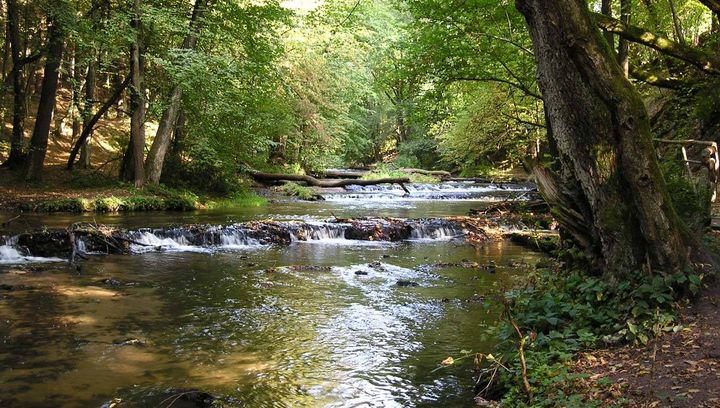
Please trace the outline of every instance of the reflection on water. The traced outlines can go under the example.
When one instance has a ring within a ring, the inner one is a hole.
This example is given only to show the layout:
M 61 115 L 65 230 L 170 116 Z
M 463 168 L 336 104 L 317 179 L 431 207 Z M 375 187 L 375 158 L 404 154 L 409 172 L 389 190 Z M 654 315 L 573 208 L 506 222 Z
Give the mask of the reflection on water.
M 294 244 L 289 247 L 247 251 L 225 251 L 212 254 L 172 252 L 125 256 L 96 257 L 84 263 L 79 272 L 64 264 L 3 268 L 0 279 L 4 289 L 0 294 L 0 334 L 4 347 L 0 350 L 2 406 L 99 406 L 115 397 L 149 407 L 161 389 L 196 388 L 231 397 L 250 406 L 464 406 L 471 398 L 472 367 L 460 364 L 431 374 L 439 361 L 462 350 L 484 350 L 490 346 L 479 339 L 481 324 L 488 319 L 485 309 L 475 300 L 476 295 L 493 293 L 524 271 L 507 264 L 533 264 L 533 256 L 510 244 L 496 244 L 479 251 L 460 243 L 440 242 L 435 244 L 411 243 L 364 247 Z M 435 268 L 426 266 L 440 262 L 458 262 L 465 259 L 487 265 L 492 260 L 498 264 L 496 275 L 481 269 Z M 397 281 L 413 281 L 417 286 L 399 287 Z M 295 265 L 314 265 L 316 270 L 286 267 Z
M 418 229 L 410 241 L 392 243 L 362 242 L 345 239 L 331 229 L 319 227 L 302 232 L 309 240 L 284 247 L 258 245 L 240 233 L 221 235 L 215 249 L 184 245 L 181 239 L 139 229 L 136 240 L 167 246 L 166 251 L 123 256 L 92 257 L 78 266 L 61 263 L 0 266 L 0 407 L 99 407 L 117 397 L 122 406 L 153 407 L 187 389 L 197 389 L 223 396 L 228 406 L 271 407 L 357 407 L 472 406 L 472 366 L 460 363 L 432 373 L 443 358 L 460 355 L 460 350 L 487 351 L 492 344 L 481 339 L 483 325 L 495 317 L 478 301 L 508 286 L 537 262 L 537 256 L 509 243 L 490 244 L 479 249 L 449 239 L 459 232 L 445 228 Z M 263 208 L 181 213 L 94 215 L 24 215 L 13 224 L 19 230 L 46 224 L 61 228 L 79 220 L 118 225 L 131 229 L 158 228 L 185 223 L 224 224 L 266 218 L 315 220 L 336 217 L 381 216 L 424 218 L 463 214 L 503 195 L 516 194 L 523 189 L 502 189 L 463 185 L 433 186 L 414 185 L 411 197 L 398 197 L 394 188 L 367 188 L 338 194 L 321 203 L 272 203 Z M 494 264 L 494 268 L 435 267 L 435 263 Z M 7 259 L 25 256 L 8 247 L 0 247 Z

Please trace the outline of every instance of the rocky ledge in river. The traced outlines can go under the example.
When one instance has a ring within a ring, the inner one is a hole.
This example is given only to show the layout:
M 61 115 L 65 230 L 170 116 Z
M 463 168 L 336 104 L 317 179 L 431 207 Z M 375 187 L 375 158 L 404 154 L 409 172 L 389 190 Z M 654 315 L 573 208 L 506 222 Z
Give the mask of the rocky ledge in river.
M 294 242 L 345 240 L 395 242 L 409 240 L 463 239 L 475 245 L 502 239 L 504 230 L 492 220 L 468 217 L 453 217 L 429 219 L 363 218 L 334 218 L 324 221 L 279 221 L 273 220 L 255 221 L 224 226 L 208 225 L 188 225 L 154 229 L 149 228 L 129 231 L 108 226 L 77 222 L 66 229 L 42 229 L 30 231 L 5 239 L 7 245 L 25 254 L 40 257 L 72 258 L 108 254 L 127 254 L 137 252 L 159 251 L 176 248 L 197 247 L 201 248 L 288 245 Z

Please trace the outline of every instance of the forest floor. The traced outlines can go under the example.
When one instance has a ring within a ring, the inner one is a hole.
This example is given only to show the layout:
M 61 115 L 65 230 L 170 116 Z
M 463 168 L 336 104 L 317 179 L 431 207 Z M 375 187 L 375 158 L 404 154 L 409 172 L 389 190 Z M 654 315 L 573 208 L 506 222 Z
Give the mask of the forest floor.
M 675 333 L 667 333 L 643 346 L 629 346 L 613 349 L 598 350 L 580 354 L 574 371 L 591 375 L 584 383 L 593 399 L 604 401 L 604 406 L 617 406 L 637 408 L 665 407 L 680 408 L 720 408 L 720 284 L 716 279 L 704 290 L 696 301 L 684 307 L 680 312 L 680 323 L 683 329 Z

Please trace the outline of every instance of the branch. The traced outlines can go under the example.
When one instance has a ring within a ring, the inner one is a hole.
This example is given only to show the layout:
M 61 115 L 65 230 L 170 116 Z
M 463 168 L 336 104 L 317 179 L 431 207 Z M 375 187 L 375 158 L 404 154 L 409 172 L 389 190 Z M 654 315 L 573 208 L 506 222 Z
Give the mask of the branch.
M 596 23 L 601 29 L 607 32 L 612 32 L 629 41 L 644 45 L 654 49 L 663 54 L 669 55 L 684 61 L 707 73 L 714 75 L 720 75 L 720 61 L 717 57 L 699 49 L 682 44 L 676 42 L 658 35 L 636 26 L 629 25 L 617 20 L 598 13 L 592 13 Z
M 640 67 L 630 66 L 630 76 L 636 80 L 656 87 L 670 89 L 681 89 L 689 85 L 687 82 L 673 78 L 665 77 L 658 73 L 646 70 Z
M 492 34 L 481 32 L 476 33 L 475 35 L 488 37 L 496 40 L 510 44 L 528 54 L 534 57 L 534 52 L 521 44 L 513 40 L 501 37 Z
M 83 130 L 79 138 L 75 144 L 72 150 L 66 166 L 66 170 L 72 170 L 77 154 L 84 143 L 90 136 L 96 124 L 105 112 L 120 99 L 122 93 L 129 84 L 131 77 L 129 74 L 124 81 L 115 91 L 110 98 L 106 101 L 89 121 Z
M 707 7 L 712 11 L 717 14 L 720 15 L 720 0 L 699 0 L 700 2 L 701 3 Z
M 516 121 L 522 124 L 524 124 L 536 127 L 543 128 L 547 129 L 547 126 L 545 125 L 530 121 L 522 119 L 518 117 L 505 113 L 501 113 L 503 117 L 504 116 L 509 119 L 515 120 Z
M 520 90 L 527 96 L 543 100 L 542 96 L 532 91 L 522 84 L 519 84 L 502 78 L 494 77 L 452 77 L 454 78 L 449 78 L 449 82 L 461 81 L 484 82 L 494 82 L 503 83 Z

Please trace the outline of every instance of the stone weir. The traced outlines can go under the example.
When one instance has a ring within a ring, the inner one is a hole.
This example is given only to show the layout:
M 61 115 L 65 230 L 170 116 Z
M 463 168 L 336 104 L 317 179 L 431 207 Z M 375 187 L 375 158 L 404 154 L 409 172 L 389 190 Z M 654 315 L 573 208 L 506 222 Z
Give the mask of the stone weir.
M 362 218 L 356 219 L 332 219 L 324 221 L 280 221 L 270 220 L 233 224 L 225 226 L 207 225 L 189 225 L 152 229 L 124 230 L 107 226 L 83 223 L 72 224 L 69 228 L 52 230 L 45 229 L 30 231 L 5 239 L 5 245 L 0 245 L 0 257 L 8 253 L 7 259 L 0 259 L 0 263 L 13 263 L 10 257 L 17 259 L 36 257 L 47 257 L 73 259 L 90 255 L 143 253 L 143 252 L 172 250 L 207 251 L 224 248 L 231 249 L 256 248 L 277 245 L 283 246 L 295 243 L 343 243 L 351 244 L 356 241 L 394 242 L 405 241 L 465 240 L 475 244 L 492 241 L 502 238 L 502 230 L 490 220 L 467 217 L 451 217 L 453 218 L 429 219 Z

